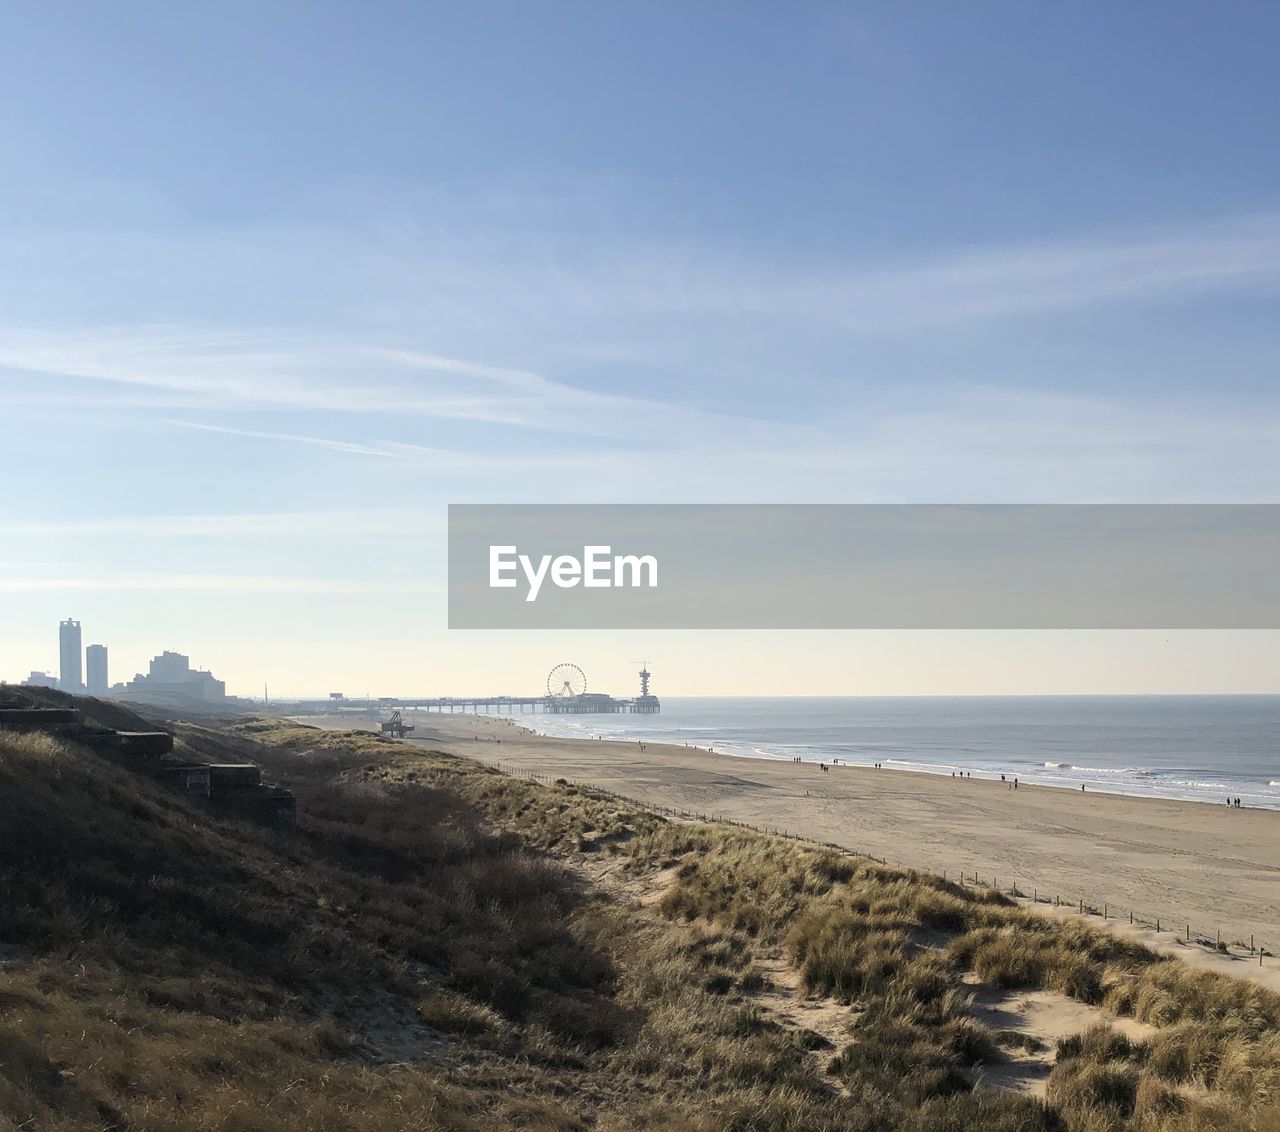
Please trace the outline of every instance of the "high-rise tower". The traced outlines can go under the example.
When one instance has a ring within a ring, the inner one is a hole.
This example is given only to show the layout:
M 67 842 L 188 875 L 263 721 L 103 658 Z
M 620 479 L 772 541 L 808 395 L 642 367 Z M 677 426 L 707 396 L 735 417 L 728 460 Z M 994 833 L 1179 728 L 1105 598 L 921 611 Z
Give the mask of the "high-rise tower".
M 108 661 L 108 651 L 105 645 L 98 644 L 90 644 L 86 650 L 86 680 L 88 692 L 92 695 L 105 695 L 109 688 Z
M 60 623 L 59 639 L 60 649 L 60 688 L 65 691 L 75 693 L 83 691 L 83 674 L 81 625 L 79 621 L 69 619 Z

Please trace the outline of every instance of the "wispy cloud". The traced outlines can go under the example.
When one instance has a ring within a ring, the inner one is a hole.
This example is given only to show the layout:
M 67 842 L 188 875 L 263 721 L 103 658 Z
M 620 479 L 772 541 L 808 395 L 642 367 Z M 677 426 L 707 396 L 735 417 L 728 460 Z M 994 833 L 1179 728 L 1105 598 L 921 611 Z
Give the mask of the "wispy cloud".
M 173 419 L 162 419 L 159 424 L 230 436 L 319 447 L 337 452 L 386 458 L 440 470 L 463 471 L 505 471 L 521 469 L 561 469 L 590 467 L 595 459 L 590 453 L 560 456 L 495 456 L 482 453 L 472 453 L 401 441 L 383 440 L 361 443 L 305 434 L 271 432 Z
M 93 578 L 9 577 L 0 576 L 0 593 L 49 592 L 225 592 L 291 594 L 305 596 L 355 594 L 439 595 L 444 587 L 434 583 L 405 584 L 392 582 L 361 582 L 301 577 L 272 577 L 184 574 L 139 574 Z
M 0 521 L 0 536 L 12 537 L 113 536 L 199 537 L 228 538 L 274 536 L 288 537 L 311 536 L 331 538 L 336 535 L 395 536 L 443 533 L 446 526 L 445 508 L 372 507 L 365 509 L 254 513 L 118 516 L 101 516 L 23 521 Z
M 400 458 L 400 454 L 383 447 L 358 443 L 337 439 L 292 433 L 274 432 L 238 428 L 174 419 L 162 419 L 160 423 L 176 427 L 211 433 L 257 439 L 315 446 L 343 453 L 386 458 Z
M 451 325 L 461 320 L 443 315 L 460 307 L 488 339 L 499 339 L 513 330 L 550 334 L 588 353 L 595 339 L 617 348 L 624 339 L 650 347 L 718 331 L 717 319 L 748 320 L 862 336 L 894 336 L 922 329 L 978 324 L 1117 302 L 1164 301 L 1222 290 L 1271 290 L 1280 280 L 1280 213 L 1265 213 L 1162 228 L 1130 228 L 945 250 L 911 258 L 889 258 L 849 252 L 836 256 L 807 255 L 804 259 L 661 241 L 571 243 L 563 239 L 549 252 L 543 242 L 503 243 L 500 257 L 461 239 L 456 246 L 406 238 L 391 256 L 416 283 L 396 296 L 404 315 Z
M 97 332 L 66 334 L 32 331 L 0 331 L 0 367 L 19 373 L 136 387 L 213 399 L 215 407 L 273 408 L 351 414 L 407 414 L 530 427 L 553 427 L 552 412 L 584 404 L 622 405 L 629 400 L 572 388 L 525 371 L 505 370 L 459 359 L 327 342 L 298 344 L 285 341 L 273 352 L 237 352 L 233 346 L 212 347 L 199 337 L 186 340 L 145 328 L 107 328 Z M 426 371 L 454 379 L 450 386 L 437 382 L 425 388 L 416 378 Z M 478 395 L 472 390 L 477 381 L 487 388 Z
M 861 334 L 896 334 L 930 328 L 1007 319 L 1025 314 L 1072 310 L 1112 301 L 1155 301 L 1222 288 L 1273 289 L 1280 280 L 1280 215 L 1263 216 L 1166 232 L 1127 233 L 969 250 L 912 263 L 891 263 L 764 276 L 748 271 L 744 282 L 723 281 L 690 288 L 681 298 L 710 310 L 746 312 Z
M 428 354 L 332 341 L 299 344 L 283 338 L 275 349 L 240 354 L 231 346 L 211 348 L 199 335 L 187 342 L 167 330 L 115 328 L 92 334 L 61 335 L 37 332 L 0 331 L 0 368 L 44 378 L 86 381 L 193 394 L 213 401 L 208 407 L 224 410 L 326 411 L 343 419 L 420 416 L 587 436 L 625 438 L 640 434 L 678 439 L 702 436 L 708 428 L 754 430 L 759 438 L 804 431 L 798 427 L 656 399 L 581 388 L 529 371 Z M 443 458 L 446 450 L 214 424 L 198 422 L 206 430 L 324 446 L 353 454 L 407 458 L 411 452 Z M 169 418 L 171 422 L 189 428 L 194 422 Z
M 346 326 L 333 333 L 219 334 L 200 327 L 123 327 L 66 332 L 0 327 L 0 367 L 18 373 L 117 385 L 220 406 L 359 414 L 393 413 L 564 431 L 615 431 L 619 415 L 661 416 L 665 401 L 623 392 L 617 378 L 573 384 L 554 377 L 555 359 L 636 358 L 673 372 L 717 358 L 723 375 L 751 362 L 756 332 L 829 335 L 874 338 L 1080 309 L 1103 303 L 1161 301 L 1226 289 L 1272 290 L 1280 284 L 1280 213 L 1158 231 L 1126 231 L 967 249 L 907 262 L 856 257 L 798 262 L 659 243 L 555 248 L 533 240 L 493 248 L 459 236 L 453 241 L 396 233 L 395 245 L 380 249 L 381 277 L 361 276 L 361 285 L 382 294 L 389 344 Z M 442 341 L 488 342 L 490 360 L 402 344 L 421 339 L 423 325 Z M 294 241 L 281 237 L 279 273 L 300 270 Z M 350 234 L 331 233 L 335 269 L 344 254 L 358 256 Z M 269 249 L 272 234 L 256 234 Z

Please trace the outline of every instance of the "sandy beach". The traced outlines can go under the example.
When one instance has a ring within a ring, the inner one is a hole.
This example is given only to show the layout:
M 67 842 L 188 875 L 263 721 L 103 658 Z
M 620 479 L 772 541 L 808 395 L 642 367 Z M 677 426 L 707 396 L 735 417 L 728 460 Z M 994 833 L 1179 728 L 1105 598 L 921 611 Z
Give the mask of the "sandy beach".
M 406 712 L 406 721 L 415 724 L 414 741 L 489 763 L 590 783 L 641 801 L 783 830 L 918 868 L 979 875 L 983 880 L 1103 908 L 1126 923 L 1130 909 L 1142 919 L 1160 918 L 1167 942 L 1190 926 L 1194 935 L 1248 943 L 1250 936 L 1280 955 L 1280 816 L 1278 812 L 1026 786 L 1013 791 L 1003 782 L 837 765 L 825 773 L 816 765 L 726 756 L 683 746 L 598 740 L 565 739 L 525 733 L 520 719 Z M 318 726 L 374 728 L 368 718 L 324 716 L 305 720 Z

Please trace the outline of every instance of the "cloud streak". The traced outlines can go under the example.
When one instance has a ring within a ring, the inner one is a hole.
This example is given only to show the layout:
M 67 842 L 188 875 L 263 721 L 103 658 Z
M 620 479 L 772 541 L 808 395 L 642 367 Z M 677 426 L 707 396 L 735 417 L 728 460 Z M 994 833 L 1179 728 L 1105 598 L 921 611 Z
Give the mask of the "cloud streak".
M 282 577 L 182 574 L 134 575 L 94 578 L 0 577 L 0 593 L 63 592 L 89 593 L 94 592 L 201 592 L 291 594 L 300 596 L 410 594 L 438 595 L 444 592 L 444 586 L 434 583 L 405 584 L 392 582 L 365 582 L 299 577 Z
M 380 447 L 336 439 L 291 433 L 273 432 L 235 428 L 204 423 L 171 419 L 161 419 L 161 424 L 198 431 L 240 437 L 315 446 L 342 453 L 387 458 L 398 458 L 397 454 Z
M 417 510 L 403 507 L 373 507 L 366 509 L 253 513 L 121 516 L 22 521 L 0 521 L 0 537 L 53 537 L 134 536 L 231 538 L 272 536 L 287 537 L 310 536 L 331 538 L 339 534 L 368 536 L 443 534 L 447 526 L 444 507 Z

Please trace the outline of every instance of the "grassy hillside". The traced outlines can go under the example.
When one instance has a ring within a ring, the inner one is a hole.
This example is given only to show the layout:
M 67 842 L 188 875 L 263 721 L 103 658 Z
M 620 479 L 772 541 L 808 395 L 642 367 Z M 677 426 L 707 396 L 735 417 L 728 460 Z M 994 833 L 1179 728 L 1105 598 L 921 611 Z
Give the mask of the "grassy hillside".
M 299 795 L 299 832 L 287 836 L 216 818 L 86 752 L 39 736 L 0 737 L 0 1129 L 270 1130 L 499 1129 L 863 1130 L 1024 1132 L 1117 1129 L 1277 1132 L 1273 1095 L 1280 1084 L 1280 1000 L 1247 984 L 1199 973 L 1078 925 L 1061 925 L 1009 908 L 1003 900 L 814 847 L 722 827 L 673 823 L 567 786 L 541 787 L 417 747 L 258 721 L 218 730 L 178 725 L 179 745 L 205 756 L 255 760 Z M 1021 1040 L 977 1025 L 968 1006 L 975 977 L 993 986 L 1046 988 L 1158 1026 L 1144 1042 L 1098 1028 L 1064 1042 L 1044 1100 L 973 1086 Z

